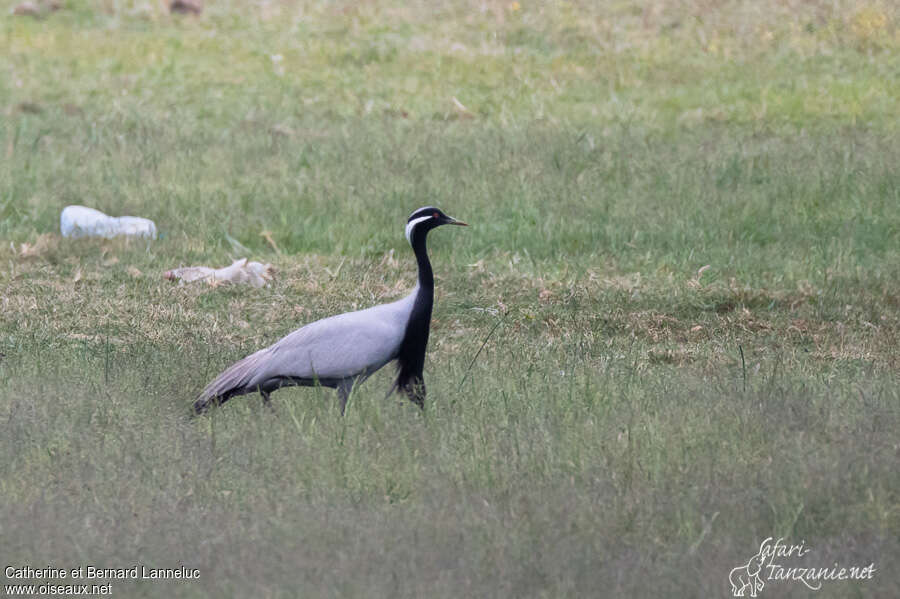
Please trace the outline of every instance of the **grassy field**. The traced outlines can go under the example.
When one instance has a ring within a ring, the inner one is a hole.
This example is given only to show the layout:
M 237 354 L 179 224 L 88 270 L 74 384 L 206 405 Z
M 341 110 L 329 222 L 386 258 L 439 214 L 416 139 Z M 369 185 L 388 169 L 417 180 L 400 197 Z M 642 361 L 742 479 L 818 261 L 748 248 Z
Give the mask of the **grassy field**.
M 900 597 L 900 167 L 900 9 L 893 1 L 809 0 L 608 2 L 210 2 L 200 17 L 170 16 L 161 3 L 68 1 L 38 18 L 8 15 L 15 2 L 0 0 L 0 457 L 0 564 L 21 567 L 196 567 L 202 576 L 194 582 L 113 582 L 113 597 L 730 597 L 729 570 L 746 563 L 768 536 L 807 544 L 810 566 L 876 565 L 873 580 L 827 583 L 816 594 L 797 582 L 768 582 L 760 597 Z M 414 285 L 415 265 L 402 233 L 407 214 L 430 203 L 473 225 L 430 235 L 438 291 L 426 371 L 430 397 L 425 414 L 398 397 L 382 400 L 392 376 L 387 368 L 355 392 L 343 419 L 329 390 L 295 389 L 277 392 L 271 413 L 252 395 L 201 419 L 188 419 L 190 400 L 219 369 L 308 321 L 400 297 Z M 162 237 L 154 242 L 63 240 L 58 234 L 59 211 L 70 203 L 155 219 Z M 278 278 L 267 288 L 177 286 L 161 278 L 165 269 L 194 264 L 224 265 L 243 255 L 276 265 Z

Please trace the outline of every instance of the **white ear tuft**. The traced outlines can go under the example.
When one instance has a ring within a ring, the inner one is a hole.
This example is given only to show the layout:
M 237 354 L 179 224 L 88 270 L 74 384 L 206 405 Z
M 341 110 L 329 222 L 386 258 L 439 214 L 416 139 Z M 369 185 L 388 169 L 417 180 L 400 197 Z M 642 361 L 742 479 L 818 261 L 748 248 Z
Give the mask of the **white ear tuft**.
M 424 216 L 412 220 L 406 225 L 405 234 L 408 241 L 412 246 L 411 236 L 415 226 L 423 221 L 430 220 L 433 216 Z

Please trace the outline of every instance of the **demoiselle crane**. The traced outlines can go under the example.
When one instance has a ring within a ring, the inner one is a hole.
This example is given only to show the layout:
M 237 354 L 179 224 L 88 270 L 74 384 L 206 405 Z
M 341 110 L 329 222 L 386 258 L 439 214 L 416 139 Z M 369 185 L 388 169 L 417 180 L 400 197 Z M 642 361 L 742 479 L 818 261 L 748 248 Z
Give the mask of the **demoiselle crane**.
M 286 386 L 312 386 L 319 385 L 337 389 L 342 415 L 351 390 L 389 362 L 397 360 L 397 376 L 389 394 L 396 391 L 405 393 L 410 400 L 423 409 L 426 391 L 423 376 L 424 361 L 430 326 L 434 295 L 434 278 L 426 247 L 426 236 L 430 230 L 442 225 L 467 225 L 428 205 L 415 211 L 408 218 L 405 231 L 418 263 L 418 281 L 412 293 L 400 300 L 358 311 L 341 314 L 310 323 L 294 331 L 270 346 L 248 356 L 232 365 L 210 382 L 193 403 L 194 412 L 199 414 L 236 396 L 259 392 L 267 403 L 271 392 Z

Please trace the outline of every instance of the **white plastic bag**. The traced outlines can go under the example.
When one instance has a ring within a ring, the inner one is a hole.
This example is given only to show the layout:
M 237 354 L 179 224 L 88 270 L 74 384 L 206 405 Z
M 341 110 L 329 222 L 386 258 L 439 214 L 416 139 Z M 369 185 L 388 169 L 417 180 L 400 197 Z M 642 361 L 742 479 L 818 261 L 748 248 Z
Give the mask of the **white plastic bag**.
M 62 211 L 60 219 L 60 228 L 62 236 L 74 238 L 87 237 L 97 237 L 110 238 L 121 235 L 133 237 L 156 239 L 157 231 L 154 222 L 149 219 L 131 216 L 111 217 L 98 210 L 82 206 L 72 205 L 67 207 Z

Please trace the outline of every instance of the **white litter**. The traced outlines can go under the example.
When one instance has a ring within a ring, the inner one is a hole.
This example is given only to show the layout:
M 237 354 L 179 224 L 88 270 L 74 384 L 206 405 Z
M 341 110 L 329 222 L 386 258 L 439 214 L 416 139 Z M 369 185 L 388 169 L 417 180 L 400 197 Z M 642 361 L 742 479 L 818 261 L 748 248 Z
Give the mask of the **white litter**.
M 60 219 L 60 228 L 62 236 L 74 238 L 87 237 L 97 237 L 110 238 L 122 235 L 130 237 L 148 238 L 155 239 L 157 235 L 157 230 L 154 222 L 149 219 L 131 216 L 111 217 L 98 210 L 79 205 L 69 205 L 62 211 Z
M 230 266 L 218 269 L 202 266 L 184 267 L 166 271 L 164 277 L 170 280 L 178 280 L 182 285 L 186 282 L 205 281 L 212 285 L 225 283 L 248 284 L 258 288 L 265 286 L 273 277 L 274 270 L 270 264 L 264 264 L 257 262 L 248 262 L 247 258 L 243 258 L 236 261 Z

